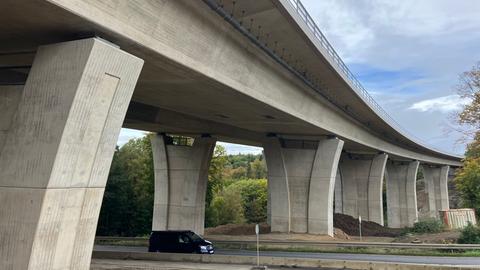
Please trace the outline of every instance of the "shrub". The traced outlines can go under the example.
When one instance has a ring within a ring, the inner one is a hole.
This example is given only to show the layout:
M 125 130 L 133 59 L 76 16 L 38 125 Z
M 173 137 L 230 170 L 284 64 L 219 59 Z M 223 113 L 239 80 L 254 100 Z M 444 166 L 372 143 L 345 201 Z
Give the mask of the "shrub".
M 259 223 L 266 222 L 267 218 L 267 179 L 244 179 L 235 182 L 229 187 L 233 188 L 239 191 L 242 198 L 242 203 L 244 211 L 244 216 L 248 224 L 249 223 Z
M 465 228 L 461 230 L 460 238 L 456 241 L 461 244 L 480 244 L 480 227 L 473 225 L 470 222 Z
M 415 233 L 435 233 L 442 232 L 444 229 L 444 225 L 441 220 L 435 219 L 430 219 L 428 220 L 427 220 L 416 222 L 412 228 L 409 228 L 408 232 Z
M 242 198 L 239 190 L 230 185 L 223 190 L 217 193 L 214 197 L 206 213 L 210 215 L 208 221 L 215 226 L 219 225 L 223 225 L 232 223 L 237 224 L 241 224 L 245 222 L 244 213 L 242 205 Z

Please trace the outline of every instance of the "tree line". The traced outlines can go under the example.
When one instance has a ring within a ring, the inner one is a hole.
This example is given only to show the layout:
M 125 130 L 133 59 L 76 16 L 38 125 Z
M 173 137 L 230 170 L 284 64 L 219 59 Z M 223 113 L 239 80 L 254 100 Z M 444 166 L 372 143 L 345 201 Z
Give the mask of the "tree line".
M 108 236 L 139 236 L 148 235 L 151 231 L 154 196 L 154 172 L 150 134 L 140 138 L 131 140 L 121 147 L 117 147 L 114 154 L 102 205 L 97 230 L 97 235 Z M 220 145 L 216 145 L 209 172 L 206 200 L 205 226 L 209 227 L 232 223 L 257 223 L 266 221 L 267 194 L 266 165 L 262 155 L 245 154 L 227 155 L 225 148 Z
M 138 236 L 150 234 L 153 208 L 154 188 L 154 174 L 151 145 L 149 135 L 142 138 L 131 140 L 121 147 L 117 147 L 113 159 L 106 187 L 97 230 L 97 235 L 128 236 Z M 267 207 L 267 171 L 265 161 L 262 155 L 227 155 L 224 147 L 217 145 L 210 165 L 206 201 L 205 226 L 209 227 L 231 223 L 258 223 L 266 221 Z M 455 116 L 456 130 L 464 134 L 462 143 L 468 142 L 463 167 L 457 170 L 455 180 L 456 187 L 459 193 L 462 207 L 475 208 L 478 216 L 480 212 L 480 62 L 470 70 L 461 74 L 457 88 L 458 94 L 469 101 Z

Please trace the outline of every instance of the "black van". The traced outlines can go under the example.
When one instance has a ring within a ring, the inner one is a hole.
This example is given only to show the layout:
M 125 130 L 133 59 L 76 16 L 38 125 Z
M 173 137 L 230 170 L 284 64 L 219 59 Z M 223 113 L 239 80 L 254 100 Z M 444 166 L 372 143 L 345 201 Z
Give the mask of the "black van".
M 214 249 L 211 242 L 205 240 L 193 232 L 185 230 L 183 231 L 152 231 L 149 241 L 149 252 L 160 252 L 183 253 L 191 253 L 212 254 L 214 253 Z

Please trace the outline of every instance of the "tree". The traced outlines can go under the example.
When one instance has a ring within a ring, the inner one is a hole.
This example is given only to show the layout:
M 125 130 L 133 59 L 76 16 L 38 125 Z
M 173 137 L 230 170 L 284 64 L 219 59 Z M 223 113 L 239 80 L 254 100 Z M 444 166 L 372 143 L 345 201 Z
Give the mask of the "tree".
M 457 122 L 463 127 L 462 131 L 468 139 L 471 139 L 479 136 L 478 133 L 480 129 L 480 62 L 478 62 L 472 69 L 461 74 L 459 79 L 459 83 L 457 86 L 457 91 L 459 95 L 463 98 L 470 100 L 470 103 L 464 106 L 463 110 L 458 113 L 457 118 Z
M 213 198 L 213 194 L 218 191 L 222 188 L 222 182 L 225 175 L 225 171 L 228 161 L 225 148 L 221 145 L 216 144 L 213 155 L 211 161 L 209 169 L 208 181 L 207 185 L 206 204 L 207 208 Z
M 242 198 L 238 189 L 234 186 L 230 185 L 216 194 L 211 203 L 211 211 L 213 222 L 215 225 L 222 225 L 234 223 L 235 224 L 240 224 L 245 222 L 243 209 L 242 204 Z
M 136 236 L 148 234 L 151 230 L 151 224 L 153 208 L 154 180 L 154 175 L 152 153 L 149 135 L 142 138 L 131 140 L 115 152 L 106 187 L 104 199 L 101 210 L 97 233 L 99 235 L 103 235 Z
M 245 219 L 247 223 L 258 223 L 265 222 L 267 218 L 267 179 L 244 179 L 239 181 L 232 183 L 231 187 L 236 190 L 238 190 L 241 195 L 242 201 L 242 205 Z
M 460 169 L 455 179 L 456 183 L 456 187 L 459 192 L 461 196 L 462 206 L 475 209 L 478 215 L 480 212 L 480 158 L 467 158 L 464 162 L 464 168 Z
M 249 178 L 255 179 L 259 179 L 266 178 L 267 176 L 267 170 L 266 166 L 265 161 L 259 158 L 257 158 L 249 164 L 251 169 L 250 172 Z
M 462 73 L 460 77 L 460 81 L 457 87 L 457 90 L 461 97 L 469 99 L 470 103 L 464 106 L 463 110 L 458 113 L 457 118 L 457 122 L 464 127 L 464 134 L 466 138 L 471 138 L 474 140 L 467 145 L 464 162 L 464 166 L 458 170 L 455 179 L 456 187 L 460 194 L 461 202 L 464 207 L 475 208 L 478 215 L 479 214 L 480 206 L 480 120 L 480 62 L 469 71 Z

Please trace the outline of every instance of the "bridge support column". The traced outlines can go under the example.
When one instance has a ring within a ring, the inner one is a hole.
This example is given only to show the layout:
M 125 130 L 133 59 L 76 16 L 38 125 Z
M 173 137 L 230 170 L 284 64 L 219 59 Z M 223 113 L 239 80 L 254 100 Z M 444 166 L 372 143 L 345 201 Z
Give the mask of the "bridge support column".
M 388 154 L 380 154 L 373 157 L 363 157 L 359 156 L 355 157 L 345 153 L 340 160 L 340 177 L 336 179 L 341 183 L 336 183 L 341 192 L 336 192 L 337 196 L 342 196 L 335 201 L 341 201 L 337 208 L 337 212 L 352 216 L 356 218 L 360 216 L 365 220 L 372 221 L 382 225 L 384 224 L 383 215 L 383 203 L 382 192 L 385 167 L 388 158 Z
M 388 227 L 397 228 L 413 226 L 414 223 L 418 221 L 416 190 L 416 180 L 419 163 L 418 161 L 408 162 L 395 162 L 387 162 L 386 178 L 387 198 L 387 213 Z
M 10 101 L 18 101 L 16 106 L 0 106 L 4 143 L 0 145 L 0 244 L 0 269 L 10 270 L 23 269 L 47 270 L 56 269 L 89 269 L 96 227 L 104 190 L 118 135 L 139 74 L 143 65 L 143 61 L 97 39 L 92 38 L 39 47 L 21 96 L 12 93 Z M 6 98 L 1 95 L 2 105 Z
M 305 148 L 299 148 L 294 145 L 288 146 L 286 142 L 282 144 L 278 138 L 272 137 L 266 140 L 264 144 L 264 150 L 268 171 L 268 184 L 270 204 L 269 218 L 272 230 L 278 232 L 292 232 L 333 235 L 333 197 L 336 173 L 341 152 L 343 145 L 343 141 L 338 139 L 329 139 L 316 142 L 309 142 Z
M 443 210 L 449 210 L 448 185 L 448 178 L 449 166 L 433 167 L 422 165 L 425 182 L 425 186 L 427 193 L 427 209 L 430 217 L 437 218 L 438 216 L 438 211 Z
M 3 147 L 7 137 L 7 135 L 13 121 L 13 117 L 16 112 L 22 96 L 24 85 L 0 85 L 0 154 Z
M 155 191 L 152 230 L 192 230 L 200 234 L 204 234 L 205 205 L 205 201 L 208 178 L 208 171 L 216 141 L 215 139 L 208 137 L 195 138 L 192 146 L 182 145 L 174 145 L 170 142 L 171 138 L 160 134 L 152 137 L 152 145 L 155 175 Z

